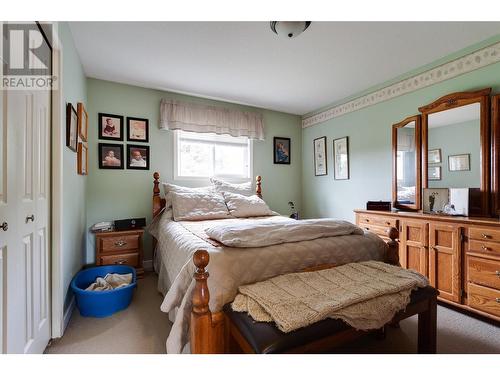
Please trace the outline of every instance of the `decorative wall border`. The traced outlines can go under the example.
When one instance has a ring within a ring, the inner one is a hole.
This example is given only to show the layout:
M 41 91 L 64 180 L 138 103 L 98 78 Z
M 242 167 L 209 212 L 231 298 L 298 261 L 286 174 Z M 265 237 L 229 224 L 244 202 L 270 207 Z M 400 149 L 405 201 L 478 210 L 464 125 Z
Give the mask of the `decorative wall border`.
M 306 128 L 342 115 L 391 99 L 458 76 L 500 61 L 500 42 L 476 51 L 469 54 L 396 83 L 326 110 L 317 114 L 302 119 L 302 128 Z

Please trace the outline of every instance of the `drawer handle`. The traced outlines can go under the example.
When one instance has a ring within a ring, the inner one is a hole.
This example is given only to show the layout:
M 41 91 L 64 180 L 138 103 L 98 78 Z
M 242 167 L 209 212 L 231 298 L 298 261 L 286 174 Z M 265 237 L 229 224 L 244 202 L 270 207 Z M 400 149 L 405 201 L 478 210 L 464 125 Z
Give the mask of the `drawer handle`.
M 496 276 L 500 277 L 500 271 L 498 270 L 496 271 L 495 272 Z
M 117 260 L 117 261 L 113 263 L 115 264 L 119 264 L 117 265 L 125 264 L 126 262 L 126 260 L 124 259 L 120 259 L 122 260 Z
M 122 247 L 126 245 L 127 243 L 127 242 L 123 240 L 120 240 L 115 242 L 115 246 Z
M 500 298 L 497 297 L 495 300 L 497 303 L 500 303 Z
M 365 222 L 369 222 L 370 220 L 366 218 L 365 221 Z
M 365 230 L 369 231 L 370 229 L 371 228 L 365 227 Z
M 491 251 L 491 248 L 488 247 L 484 245 L 482 245 L 481 248 L 482 250 L 487 251 Z
M 386 225 L 389 225 L 387 226 L 391 225 L 391 222 L 386 222 Z
M 485 233 L 482 233 L 481 236 L 483 239 L 490 239 L 491 237 L 492 236 Z

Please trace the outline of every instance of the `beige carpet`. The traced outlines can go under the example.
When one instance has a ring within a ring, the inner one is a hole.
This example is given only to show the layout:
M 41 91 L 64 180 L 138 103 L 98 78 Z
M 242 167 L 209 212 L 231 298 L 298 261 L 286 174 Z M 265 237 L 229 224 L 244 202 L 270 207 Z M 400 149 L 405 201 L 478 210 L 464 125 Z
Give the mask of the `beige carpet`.
M 165 344 L 170 328 L 170 323 L 166 314 L 160 311 L 160 306 L 163 298 L 157 290 L 157 276 L 153 273 L 146 273 L 144 279 L 139 279 L 137 288 L 130 306 L 126 309 L 106 318 L 94 318 L 82 317 L 77 309 L 75 309 L 63 337 L 53 341 L 44 352 L 57 354 L 68 353 L 85 353 L 94 354 L 103 353 L 107 354 L 116 353 L 138 353 L 142 354 L 155 353 L 165 353 Z
M 75 310 L 63 338 L 56 340 L 46 349 L 46 353 L 165 353 L 165 340 L 171 327 L 166 314 L 159 310 L 162 298 L 156 289 L 157 278 L 155 274 L 149 272 L 144 279 L 140 280 L 132 302 L 129 308 L 110 317 L 100 319 L 83 317 Z M 439 353 L 500 353 L 500 326 L 463 314 L 442 306 L 438 306 L 438 338 L 437 347 Z M 399 329 L 389 327 L 386 339 L 381 341 L 369 336 L 363 338 L 342 349 L 341 353 L 416 353 L 417 325 L 417 318 L 413 317 L 401 322 Z

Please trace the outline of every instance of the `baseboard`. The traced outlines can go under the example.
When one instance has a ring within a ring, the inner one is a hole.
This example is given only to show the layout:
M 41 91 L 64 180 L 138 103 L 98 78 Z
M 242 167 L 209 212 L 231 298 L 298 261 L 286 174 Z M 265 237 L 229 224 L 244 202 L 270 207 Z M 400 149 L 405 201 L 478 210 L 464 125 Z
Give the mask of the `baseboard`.
M 153 269 L 153 261 L 151 260 L 146 260 L 144 261 L 143 262 L 143 266 L 144 270 L 148 271 L 152 271 Z
M 72 314 L 74 309 L 75 309 L 75 298 L 76 297 L 72 296 L 71 301 L 68 307 L 64 313 L 63 322 L 63 331 L 61 336 L 63 335 L 68 325 Z

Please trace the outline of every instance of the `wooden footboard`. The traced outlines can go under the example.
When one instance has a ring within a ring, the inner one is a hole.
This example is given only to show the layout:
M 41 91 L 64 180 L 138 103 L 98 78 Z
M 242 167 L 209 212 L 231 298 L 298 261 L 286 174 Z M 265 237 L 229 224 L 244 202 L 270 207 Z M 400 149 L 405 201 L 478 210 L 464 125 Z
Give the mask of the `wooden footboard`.
M 209 263 L 209 253 L 205 250 L 197 250 L 193 256 L 193 261 L 196 267 L 196 270 L 193 276 L 196 282 L 192 297 L 192 306 L 190 330 L 190 346 L 192 354 L 204 354 L 225 353 L 229 352 L 229 325 L 226 321 L 224 312 L 219 312 L 212 314 L 209 308 L 209 304 L 210 296 L 207 281 L 210 274 L 205 270 Z M 397 229 L 393 227 L 388 230 L 388 235 L 391 241 L 387 242 L 387 247 L 384 261 L 389 264 L 399 265 L 399 260 L 398 241 L 399 233 Z

